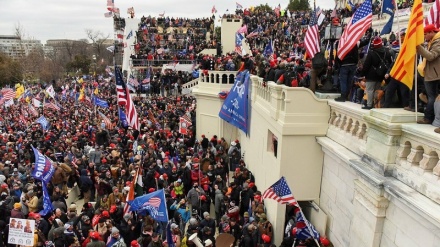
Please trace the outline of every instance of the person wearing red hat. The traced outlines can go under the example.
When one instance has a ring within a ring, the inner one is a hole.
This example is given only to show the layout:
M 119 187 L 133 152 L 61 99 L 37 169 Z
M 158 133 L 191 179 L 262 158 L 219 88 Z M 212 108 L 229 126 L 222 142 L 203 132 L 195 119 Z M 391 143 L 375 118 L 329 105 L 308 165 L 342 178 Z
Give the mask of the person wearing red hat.
M 380 87 L 380 83 L 384 80 L 385 76 L 391 68 L 392 60 L 392 55 L 387 48 L 383 47 L 383 40 L 379 37 L 375 37 L 372 44 L 372 48 L 368 53 L 361 72 L 360 74 L 364 79 L 366 85 L 367 103 L 361 108 L 368 110 L 374 108 L 374 92 Z M 378 101 L 381 99 L 375 99 Z M 383 96 L 383 90 L 382 93 Z
M 416 47 L 417 51 L 423 58 L 422 64 L 419 64 L 418 69 L 419 73 L 424 77 L 424 83 L 426 91 L 428 98 L 428 102 L 424 112 L 424 118 L 416 123 L 423 124 L 432 124 L 437 127 L 440 127 L 440 101 L 436 108 L 434 105 L 438 94 L 438 90 L 440 79 L 440 33 L 438 29 L 432 24 L 425 26 L 424 31 L 425 39 L 428 43 L 427 47 L 420 45 Z M 436 133 L 440 133 L 440 129 L 436 129 Z

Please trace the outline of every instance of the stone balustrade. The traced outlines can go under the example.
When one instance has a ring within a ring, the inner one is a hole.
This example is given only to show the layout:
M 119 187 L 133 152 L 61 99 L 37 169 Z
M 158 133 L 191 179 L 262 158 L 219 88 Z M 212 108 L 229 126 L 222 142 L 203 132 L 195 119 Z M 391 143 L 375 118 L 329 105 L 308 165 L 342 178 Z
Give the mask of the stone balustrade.
M 224 84 L 234 84 L 235 78 L 236 73 L 237 75 L 237 71 L 214 71 L 208 70 L 205 74 L 201 69 L 199 72 L 199 82 L 202 83 Z
M 429 125 L 407 124 L 402 126 L 402 134 L 400 138 L 400 146 L 397 151 L 395 165 L 393 172 L 393 176 L 397 179 L 434 201 L 440 204 L 440 188 L 439 184 L 440 180 L 440 162 L 439 158 L 440 150 L 440 135 L 432 131 L 434 127 Z
M 362 110 L 360 105 L 349 102 L 340 103 L 333 100 L 328 101 L 331 109 L 330 111 L 329 128 L 327 134 L 327 136 L 358 155 L 362 156 L 365 152 L 367 137 L 368 126 L 366 122 L 363 118 L 364 113 L 365 115 L 369 111 Z

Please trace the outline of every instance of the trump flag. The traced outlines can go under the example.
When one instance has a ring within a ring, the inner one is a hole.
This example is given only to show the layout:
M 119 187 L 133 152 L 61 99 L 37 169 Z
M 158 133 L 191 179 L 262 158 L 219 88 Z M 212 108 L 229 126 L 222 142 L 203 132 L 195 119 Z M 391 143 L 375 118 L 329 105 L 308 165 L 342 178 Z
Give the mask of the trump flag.
M 54 168 L 50 159 L 41 154 L 38 150 L 33 147 L 32 148 L 34 152 L 35 160 L 35 166 L 33 170 L 31 175 L 36 179 L 43 181 L 43 184 L 48 183 L 51 179 L 55 171 L 55 168 Z
M 245 132 L 247 135 L 248 131 L 248 99 L 250 79 L 250 74 L 248 70 L 244 70 L 239 72 L 236 76 L 235 82 L 230 92 L 224 102 L 219 113 L 219 117 L 225 121 L 231 124 Z
M 155 220 L 163 222 L 168 222 L 168 217 L 166 203 L 164 190 L 163 189 L 138 197 L 133 200 L 128 202 L 130 206 L 130 211 L 144 211 L 144 210 L 148 211 L 151 217 Z

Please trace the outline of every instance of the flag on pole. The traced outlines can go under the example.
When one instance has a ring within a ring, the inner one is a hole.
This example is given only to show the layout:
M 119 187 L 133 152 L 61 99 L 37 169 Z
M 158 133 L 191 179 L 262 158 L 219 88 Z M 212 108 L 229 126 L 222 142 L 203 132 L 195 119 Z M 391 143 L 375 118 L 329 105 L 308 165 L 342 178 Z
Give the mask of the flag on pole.
M 143 186 L 144 188 L 143 181 L 143 169 L 140 168 L 142 167 L 139 167 L 137 173 L 136 178 L 135 191 L 137 196 L 139 196 L 143 194 Z
M 50 97 L 53 98 L 55 97 L 55 93 L 54 89 L 52 85 L 50 85 L 50 86 L 45 89 L 47 90 L 45 90 Z
M 305 37 L 304 44 L 308 55 L 312 58 L 320 51 L 319 39 L 318 28 L 316 13 L 316 9 L 312 14 L 308 29 L 307 30 Z
M 435 0 L 434 4 L 432 5 L 428 14 L 426 18 L 425 19 L 425 26 L 429 25 L 430 24 L 434 24 L 436 28 L 440 28 L 440 15 L 439 11 L 440 7 L 440 0 Z
M 354 47 L 370 26 L 372 22 L 372 4 L 371 0 L 365 0 L 362 4 L 356 11 L 349 22 L 340 39 L 338 46 L 338 56 L 342 61 L 345 57 L 352 49 Z
M 217 13 L 217 11 L 215 5 L 212 7 L 211 13 L 212 11 L 212 14 Z
M 242 42 L 244 38 L 244 37 L 241 33 L 237 32 L 236 31 L 235 38 L 235 52 L 239 53 L 240 55 L 242 52 Z
M 304 216 L 302 211 L 298 208 L 295 209 L 296 225 L 296 230 L 297 228 L 296 237 L 297 239 L 301 239 L 303 240 L 311 238 L 317 239 L 321 238 L 319 233 L 315 228 Z
M 164 190 L 162 189 L 142 196 L 136 197 L 133 201 L 129 202 L 131 211 L 143 211 L 145 210 L 149 212 L 151 217 L 156 221 L 167 222 L 168 220 L 167 210 Z
M 7 108 L 10 106 L 14 105 L 14 98 L 13 100 L 12 98 L 4 102 L 4 106 Z
M 180 117 L 179 128 L 179 133 L 184 134 L 182 135 L 187 135 L 188 133 L 188 127 L 191 126 L 191 122 L 187 122 L 189 121 L 185 118 L 184 117 Z
M 129 40 L 133 35 L 133 31 L 131 30 L 128 34 L 126 38 L 126 40 Z
M 33 106 L 38 108 L 43 106 L 41 101 L 35 98 L 33 98 L 32 101 Z
M 48 126 L 49 126 L 49 122 L 48 121 L 44 116 L 40 116 L 36 121 L 36 123 L 42 124 L 41 125 L 43 129 L 43 130 L 47 130 Z
M 263 199 L 267 198 L 275 200 L 280 203 L 283 204 L 293 205 L 297 207 L 299 207 L 298 203 L 294 197 L 284 177 L 285 176 L 283 176 L 263 193 L 262 198 Z
M 16 86 L 15 98 L 17 99 L 21 97 L 24 94 L 25 90 L 24 86 L 19 83 Z
M 391 33 L 394 19 L 394 15 L 395 14 L 391 15 L 388 21 L 384 26 L 381 32 L 380 31 L 380 36 Z
M 395 0 L 383 0 L 382 13 L 385 13 L 391 16 L 394 16 L 395 4 Z
M 92 103 L 97 106 L 105 108 L 108 108 L 109 106 L 106 100 L 104 100 L 95 96 L 92 99 Z
M 125 107 L 129 126 L 136 130 L 139 130 L 139 122 L 137 112 L 134 104 L 131 98 L 128 87 L 127 88 L 125 84 L 122 80 L 122 76 L 120 68 L 116 68 L 116 82 L 118 94 L 118 101 L 119 99 L 119 90 L 118 86 L 119 86 L 123 89 L 125 89 Z
M 34 153 L 35 159 L 35 164 L 34 169 L 33 169 L 31 174 L 34 178 L 42 181 L 45 183 L 51 182 L 50 181 L 52 177 L 55 172 L 55 169 L 53 165 L 52 166 L 52 161 L 44 155 L 38 150 L 36 148 L 32 147 Z
M 48 103 L 44 103 L 44 108 L 53 109 L 51 110 L 59 111 L 62 109 L 57 105 L 51 102 L 46 102 Z
M 11 99 L 15 97 L 15 93 L 12 88 L 3 88 L 0 92 L 3 96 L 4 99 L 7 100 Z
M 113 126 L 111 120 L 107 117 L 102 112 L 98 111 L 99 116 L 101 117 L 104 122 L 105 125 L 107 129 L 111 130 L 112 128 L 113 130 Z
M 124 128 L 127 127 L 128 127 L 128 123 L 126 115 L 122 110 L 123 109 L 119 108 L 118 112 L 119 118 L 119 122 L 120 120 L 121 124 Z
M 38 111 L 30 104 L 28 104 L 28 108 L 30 113 L 35 116 L 38 116 Z
M 119 72 L 114 74 L 116 74 L 116 87 L 118 104 L 123 106 L 126 105 L 127 101 L 126 96 L 126 87 L 124 82 L 123 84 L 122 74 Z
M 244 7 L 242 5 L 237 2 L 236 3 L 236 9 L 241 9 Z
M 415 65 L 416 47 L 424 42 L 423 12 L 422 1 L 420 0 L 415 0 L 412 9 L 410 17 L 406 31 L 406 35 L 397 58 L 391 70 L 390 75 L 396 80 L 401 82 L 407 86 L 410 90 L 412 89 L 415 71 L 414 70 Z
M 268 44 L 266 46 L 263 52 L 264 56 L 268 57 L 272 55 L 274 53 L 273 44 L 272 40 L 270 40 Z

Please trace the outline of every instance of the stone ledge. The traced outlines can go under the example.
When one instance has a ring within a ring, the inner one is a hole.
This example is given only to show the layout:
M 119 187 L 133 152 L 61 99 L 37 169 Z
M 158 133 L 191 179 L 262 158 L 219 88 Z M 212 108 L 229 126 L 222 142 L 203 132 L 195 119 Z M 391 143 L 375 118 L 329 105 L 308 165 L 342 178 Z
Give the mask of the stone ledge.
M 393 178 L 388 178 L 384 184 L 384 188 L 386 192 L 385 197 L 390 200 L 392 199 L 391 196 L 399 200 L 413 210 L 419 215 L 425 219 L 433 224 L 436 228 L 440 228 L 440 205 L 434 202 L 425 196 L 401 182 Z

